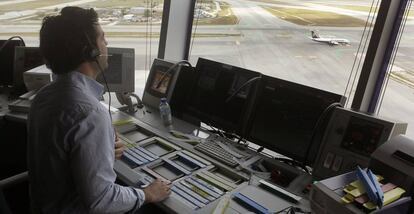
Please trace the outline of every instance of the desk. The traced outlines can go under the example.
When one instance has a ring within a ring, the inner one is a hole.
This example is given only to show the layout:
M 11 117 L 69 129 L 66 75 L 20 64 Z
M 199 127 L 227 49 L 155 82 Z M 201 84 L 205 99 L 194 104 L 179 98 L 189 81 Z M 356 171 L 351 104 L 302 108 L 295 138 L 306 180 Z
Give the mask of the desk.
M 279 211 L 287 206 L 299 207 L 305 210 L 309 211 L 309 202 L 306 195 L 301 192 L 305 186 L 311 182 L 310 176 L 304 173 L 299 172 L 296 176 L 285 189 L 302 197 L 297 203 L 293 203 L 280 197 L 276 194 L 262 187 L 259 182 L 262 178 L 256 176 L 252 176 L 242 168 L 233 168 L 194 149 L 194 145 L 186 143 L 171 137 L 169 130 L 172 129 L 180 131 L 184 133 L 192 133 L 193 130 L 199 128 L 177 118 L 173 118 L 173 127 L 167 127 L 163 125 L 157 109 L 147 108 L 130 115 L 120 112 L 113 115 L 114 121 L 121 120 L 129 120 L 141 129 L 137 132 L 153 133 L 146 139 L 142 139 L 137 142 L 132 142 L 133 146 L 141 149 L 153 139 L 158 138 L 172 143 L 181 148 L 161 156 L 160 155 L 159 160 L 152 161 L 138 166 L 130 166 L 124 161 L 117 160 L 115 166 L 115 170 L 118 174 L 120 179 L 127 184 L 133 186 L 139 186 L 141 175 L 148 177 L 154 176 L 154 172 L 159 168 L 151 169 L 168 160 L 183 153 L 190 153 L 200 161 L 207 165 L 203 168 L 199 168 L 177 178 L 168 174 L 162 175 L 164 171 L 159 171 L 157 176 L 174 180 L 172 185 L 177 186 L 179 192 L 173 192 L 171 196 L 159 205 L 167 211 L 173 213 L 212 213 L 221 200 L 224 195 L 200 205 L 198 201 L 197 204 L 202 208 L 195 208 L 194 204 L 189 203 L 185 198 L 186 192 L 182 193 L 182 189 L 190 190 L 188 186 L 183 186 L 183 184 L 188 184 L 194 178 L 205 178 L 202 176 L 224 176 L 220 181 L 227 183 L 233 187 L 228 190 L 229 195 L 239 192 L 250 194 L 260 200 L 256 203 L 272 205 L 272 211 Z M 242 213 L 254 211 L 243 206 L 231 198 L 225 213 L 235 213 L 240 212 Z M 266 159 L 268 163 L 277 168 L 288 168 L 288 167 L 268 157 L 249 151 L 262 159 Z M 199 201 L 205 201 L 202 197 Z M 211 132 L 209 136 L 214 136 Z M 232 181 L 236 180 L 233 184 Z
M 164 173 L 163 168 L 159 169 L 157 164 L 169 161 L 176 156 L 182 154 L 190 154 L 206 166 L 194 170 L 183 176 L 174 179 L 173 183 L 176 188 L 187 188 L 183 184 L 188 183 L 190 179 L 195 178 L 199 179 L 213 176 L 215 179 L 218 176 L 224 176 L 223 179 L 216 179 L 222 182 L 227 179 L 228 188 L 228 195 L 239 192 L 250 193 L 254 187 L 266 191 L 259 187 L 259 177 L 250 177 L 249 173 L 240 168 L 233 168 L 194 149 L 194 145 L 189 144 L 173 138 L 169 133 L 170 128 L 185 133 L 190 133 L 195 129 L 200 128 L 179 119 L 173 117 L 173 126 L 167 128 L 163 125 L 157 109 L 147 108 L 138 110 L 135 114 L 129 115 L 123 112 L 118 112 L 113 114 L 113 118 L 114 122 L 124 121 L 130 121 L 138 127 L 151 133 L 152 137 L 156 137 L 168 142 L 178 147 L 175 151 L 165 155 L 160 155 L 159 159 L 148 163 L 138 167 L 131 167 L 120 160 L 115 163 L 115 169 L 120 179 L 127 184 L 133 186 L 137 186 L 136 177 L 141 170 L 155 171 L 153 172 Z M 223 195 L 209 201 L 206 205 L 201 208 L 196 209 L 180 195 L 173 193 L 170 197 L 158 205 L 167 211 L 173 213 L 211 213 L 220 202 L 223 197 Z M 278 211 L 277 203 L 284 206 L 287 204 L 309 210 L 309 202 L 301 192 L 304 186 L 310 182 L 310 176 L 303 173 L 298 173 L 298 175 L 285 189 L 303 197 L 299 202 L 295 203 L 286 202 L 285 200 L 272 193 L 267 193 L 266 199 L 262 197 L 263 201 L 258 201 L 259 204 L 263 203 L 274 202 L 275 207 L 274 211 Z M 7 106 L 2 108 L 2 121 L 8 121 L 23 125 L 20 129 L 20 137 L 22 131 L 25 131 L 25 123 L 27 119 L 27 115 L 23 113 L 16 113 L 8 111 Z M 226 213 L 243 212 L 253 211 L 242 206 L 231 198 Z M 265 159 L 275 167 L 287 168 L 288 167 L 260 154 L 256 154 L 262 159 Z M 22 151 L 25 145 L 17 149 L 25 156 L 25 148 L 23 153 Z M 142 144 L 142 142 L 133 142 L 133 144 Z
M 14 115 L 8 108 L 8 96 L 5 94 L 0 94 L 0 140 L 1 144 L 0 155 L 0 179 L 4 178 L 26 171 L 27 169 L 26 147 L 27 143 L 26 125 L 27 115 L 25 114 L 18 114 Z

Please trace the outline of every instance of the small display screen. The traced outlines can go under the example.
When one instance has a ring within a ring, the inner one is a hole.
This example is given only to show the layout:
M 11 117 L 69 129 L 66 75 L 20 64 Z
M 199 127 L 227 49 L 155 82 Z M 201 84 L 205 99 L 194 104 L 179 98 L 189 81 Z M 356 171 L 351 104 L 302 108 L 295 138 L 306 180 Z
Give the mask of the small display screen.
M 159 67 L 155 72 L 153 79 L 151 83 L 151 89 L 162 94 L 166 94 L 170 82 L 171 76 L 171 74 L 165 74 L 165 72 L 160 70 L 159 71 Z
M 384 127 L 383 125 L 355 117 L 351 117 L 348 126 L 344 135 L 343 140 L 341 144 L 342 147 L 348 150 L 359 154 L 364 155 L 369 157 L 373 151 L 377 148 L 380 142 Z

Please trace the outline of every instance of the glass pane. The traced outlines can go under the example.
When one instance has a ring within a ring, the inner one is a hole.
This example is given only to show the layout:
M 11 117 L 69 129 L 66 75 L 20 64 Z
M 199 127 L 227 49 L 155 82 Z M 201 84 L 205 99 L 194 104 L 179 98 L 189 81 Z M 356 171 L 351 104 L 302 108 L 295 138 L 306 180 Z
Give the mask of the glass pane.
M 87 8 L 94 7 L 100 17 L 99 21 L 105 32 L 109 47 L 118 47 L 135 48 L 136 90 L 139 95 L 142 95 L 143 90 L 147 73 L 152 63 L 153 58 L 157 57 L 160 30 L 164 0 L 85 0 L 81 1 L 55 0 L 19 0 L 7 1 L 0 1 L 0 39 L 7 39 L 12 36 L 17 35 L 21 36 L 25 41 L 27 46 L 39 46 L 38 33 L 40 29 L 41 22 L 44 16 L 56 14 L 65 6 L 78 6 Z
M 406 135 L 414 140 L 414 88 L 414 55 L 413 57 L 414 49 L 414 39 L 413 35 L 414 25 L 410 21 L 414 15 L 411 8 L 405 28 L 398 50 L 390 75 L 381 107 L 378 115 L 408 123 L 408 127 Z
M 318 1 L 256 0 L 249 1 L 235 0 L 230 1 L 198 0 L 196 6 L 194 17 L 194 27 L 196 31 L 191 49 L 191 62 L 195 64 L 199 56 L 257 71 L 264 74 L 326 90 L 340 94 L 344 94 L 347 83 L 371 6 L 371 1 L 348 1 L 344 2 Z

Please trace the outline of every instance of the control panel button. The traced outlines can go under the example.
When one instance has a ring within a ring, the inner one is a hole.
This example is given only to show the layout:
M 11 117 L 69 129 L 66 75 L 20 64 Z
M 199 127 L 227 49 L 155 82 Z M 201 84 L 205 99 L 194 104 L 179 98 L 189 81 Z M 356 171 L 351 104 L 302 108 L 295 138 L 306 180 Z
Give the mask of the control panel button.
M 335 159 L 332 166 L 332 170 L 337 172 L 338 171 L 340 170 L 342 164 L 343 158 L 342 156 L 337 155 L 335 158 Z
M 334 159 L 335 155 L 333 153 L 329 152 L 328 153 L 325 158 L 323 166 L 326 168 L 330 168 Z

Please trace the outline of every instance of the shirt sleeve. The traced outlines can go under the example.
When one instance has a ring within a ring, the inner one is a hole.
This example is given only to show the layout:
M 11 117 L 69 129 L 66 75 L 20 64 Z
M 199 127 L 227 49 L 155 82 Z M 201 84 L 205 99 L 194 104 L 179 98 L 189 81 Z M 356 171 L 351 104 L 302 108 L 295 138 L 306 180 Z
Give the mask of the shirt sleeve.
M 115 158 L 114 149 L 115 135 L 107 112 L 97 109 L 91 111 L 71 129 L 69 131 L 66 139 L 71 146 L 70 153 L 70 166 L 74 182 L 81 199 L 88 211 L 92 213 L 124 213 L 129 211 L 134 212 L 145 202 L 145 195 L 142 190 L 131 187 L 122 186 L 115 183 L 116 174 L 113 168 Z

